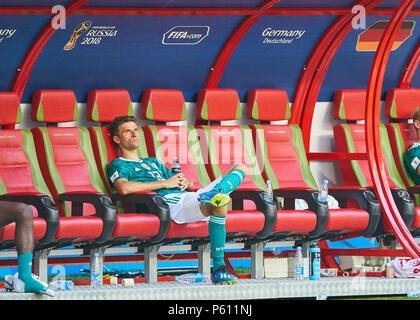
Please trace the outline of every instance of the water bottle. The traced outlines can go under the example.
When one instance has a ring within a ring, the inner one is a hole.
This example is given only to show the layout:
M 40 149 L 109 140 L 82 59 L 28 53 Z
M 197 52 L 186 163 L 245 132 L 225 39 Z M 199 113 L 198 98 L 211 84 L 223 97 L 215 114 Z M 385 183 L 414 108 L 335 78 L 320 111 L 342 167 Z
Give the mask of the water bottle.
M 74 287 L 74 285 L 73 281 L 69 280 L 54 280 L 56 281 L 52 281 L 47 285 L 51 288 L 55 290 L 72 290 Z
M 407 293 L 407 297 L 410 298 L 420 297 L 420 289 L 418 290 L 413 292 L 409 292 Z
M 91 278 L 91 288 L 100 288 L 102 284 L 102 273 L 100 267 L 100 263 L 98 253 L 95 252 L 94 255 L 91 265 L 91 270 L 90 274 Z
M 323 202 L 327 202 L 328 198 L 328 180 L 326 179 L 324 179 L 319 190 L 318 197 L 318 201 Z
M 319 280 L 320 278 L 321 265 L 320 258 L 320 249 L 317 243 L 313 242 L 310 247 L 309 250 L 309 279 L 312 280 Z
M 299 246 L 297 249 L 295 256 L 294 263 L 294 279 L 297 280 L 303 280 L 304 278 L 304 265 L 303 261 L 302 248 Z
M 180 173 L 181 173 L 181 167 L 179 163 L 179 161 L 177 157 L 174 157 L 173 162 L 171 168 L 171 172 L 175 174 Z
M 327 300 L 328 296 L 326 292 L 321 292 L 316 296 L 316 300 Z
M 186 283 L 205 283 L 210 282 L 210 279 L 208 275 L 207 274 L 197 273 L 186 273 L 188 274 L 184 274 L 177 276 L 175 276 L 175 280 L 178 281 Z
M 266 182 L 266 189 L 264 190 L 263 197 L 265 201 L 269 202 L 273 202 L 273 192 L 271 182 L 272 181 L 268 180 Z

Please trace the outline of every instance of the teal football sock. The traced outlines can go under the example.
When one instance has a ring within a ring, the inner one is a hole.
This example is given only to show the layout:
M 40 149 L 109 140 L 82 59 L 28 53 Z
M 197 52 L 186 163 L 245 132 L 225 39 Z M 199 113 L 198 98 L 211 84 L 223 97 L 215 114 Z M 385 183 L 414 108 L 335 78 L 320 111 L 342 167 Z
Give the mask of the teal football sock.
M 32 263 L 33 255 L 31 252 L 27 252 L 18 256 L 18 277 L 25 285 L 25 292 L 38 293 L 45 292 L 48 288 L 43 284 L 32 277 Z
M 224 250 L 226 238 L 226 234 L 225 225 L 226 217 L 218 215 L 211 215 L 209 221 L 208 227 L 211 245 L 211 252 L 213 260 L 213 267 L 216 271 L 220 266 L 224 265 Z
M 221 181 L 212 189 L 223 193 L 228 194 L 237 188 L 245 178 L 245 175 L 243 171 L 238 169 L 235 169 L 230 173 L 221 179 Z

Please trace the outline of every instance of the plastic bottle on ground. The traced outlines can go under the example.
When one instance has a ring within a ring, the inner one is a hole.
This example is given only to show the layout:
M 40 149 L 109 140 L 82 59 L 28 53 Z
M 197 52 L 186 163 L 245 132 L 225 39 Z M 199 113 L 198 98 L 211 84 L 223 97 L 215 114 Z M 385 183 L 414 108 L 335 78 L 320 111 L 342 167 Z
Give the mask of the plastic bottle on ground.
M 56 281 L 52 281 L 47 285 L 51 288 L 55 290 L 72 290 L 74 287 L 74 285 L 73 281 L 69 280 L 54 280 Z
M 304 265 L 302 252 L 302 248 L 299 246 L 296 251 L 294 262 L 294 279 L 297 280 L 303 280 L 304 278 Z
M 328 297 L 326 292 L 321 292 L 316 296 L 316 300 L 327 300 L 327 296 Z
M 419 290 L 411 292 L 409 292 L 407 293 L 407 297 L 410 298 L 420 297 L 420 288 Z
M 92 260 L 91 267 L 90 275 L 91 277 L 91 288 L 100 288 L 102 284 L 102 273 L 100 269 L 100 263 L 98 253 L 94 253 L 93 262 Z
M 319 280 L 320 278 L 321 265 L 320 256 L 320 248 L 316 242 L 313 242 L 310 247 L 309 250 L 309 279 L 312 280 Z
M 197 273 L 186 273 L 188 274 L 184 274 L 177 276 L 175 276 L 175 280 L 180 282 L 189 283 L 206 283 L 210 282 L 210 279 L 208 275 L 207 274 Z

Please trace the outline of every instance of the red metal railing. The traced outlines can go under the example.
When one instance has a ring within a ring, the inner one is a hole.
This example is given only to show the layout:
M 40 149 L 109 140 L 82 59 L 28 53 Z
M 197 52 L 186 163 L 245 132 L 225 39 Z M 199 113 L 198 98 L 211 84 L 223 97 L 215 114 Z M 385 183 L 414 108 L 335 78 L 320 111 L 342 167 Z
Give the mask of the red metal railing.
M 406 65 L 406 66 L 401 75 L 398 87 L 401 88 L 409 88 L 411 84 L 412 79 L 417 69 L 418 65 L 420 62 L 420 43 L 419 41 L 416 47 L 413 51 Z
M 258 8 L 253 15 L 246 17 L 238 26 L 232 33 L 222 48 L 218 55 L 208 76 L 206 83 L 204 87 L 207 88 L 216 88 L 218 84 L 226 66 L 233 52 L 243 37 L 259 18 L 269 9 L 281 0 L 265 0 Z
M 393 15 L 379 43 L 371 69 L 368 84 L 366 101 L 365 124 L 366 146 L 367 150 L 369 167 L 375 191 L 381 205 L 383 216 L 392 228 L 394 234 L 405 251 L 412 258 L 418 258 L 420 253 L 420 249 L 413 237 L 410 233 L 401 217 L 391 194 L 384 166 L 380 141 L 379 129 L 380 109 L 380 101 L 384 76 L 391 49 L 397 34 L 408 13 L 417 0 L 403 0 Z
M 321 86 L 326 73 L 333 58 L 338 49 L 348 34 L 352 29 L 352 20 L 356 14 L 351 12 L 348 8 L 348 13 L 337 18 L 327 30 L 315 47 L 310 56 L 306 64 L 305 68 L 302 72 L 294 95 L 292 113 L 290 123 L 299 124 L 302 130 L 302 136 L 306 151 L 309 152 L 313 113 Z M 370 10 L 383 0 L 361 0 L 354 3 L 352 6 L 358 5 Z
M 313 113 L 319 90 L 332 58 L 351 28 L 350 20 L 354 17 L 349 8 L 271 8 L 281 0 L 266 0 L 257 8 L 145 8 L 81 7 L 90 0 L 74 0 L 66 8 L 66 17 L 75 14 L 122 14 L 157 15 L 248 15 L 235 30 L 227 41 L 216 59 L 212 70 L 208 76 L 206 87 L 217 87 L 226 65 L 238 44 L 246 33 L 257 20 L 263 15 L 341 15 L 326 32 L 312 53 L 305 69 L 301 75 L 293 102 L 291 123 L 297 123 L 302 127 L 305 146 L 309 152 L 310 131 Z M 411 9 L 416 1 L 402 1 L 400 6 L 396 9 L 373 9 L 380 0 L 362 0 L 355 3 L 366 7 L 367 14 L 378 15 L 393 15 L 377 51 L 371 73 L 369 85 L 368 106 L 366 113 L 367 154 L 358 154 L 308 153 L 308 159 L 336 160 L 341 159 L 368 159 L 376 191 L 383 206 L 385 217 L 393 228 L 397 238 L 411 257 L 419 257 L 419 248 L 405 226 L 391 197 L 387 180 L 381 171 L 383 163 L 380 150 L 378 124 L 379 120 L 379 100 L 384 72 L 393 40 L 402 23 L 407 15 L 420 15 L 420 9 Z M 49 22 L 40 33 L 28 50 L 20 66 L 11 89 L 21 97 L 31 72 L 41 52 L 55 31 Z M 0 7 L 0 14 L 51 14 L 51 7 Z M 401 78 L 400 86 L 408 86 L 420 60 L 419 44 L 414 51 Z
M 154 8 L 132 7 L 98 7 L 91 6 L 87 7 L 82 7 L 74 10 L 73 14 L 88 15 L 254 15 L 258 9 L 256 8 L 167 8 Z M 265 15 L 343 15 L 348 13 L 348 8 L 271 8 L 265 12 Z M 45 15 L 52 14 L 51 7 L 47 6 L 39 7 L 33 7 L 27 6 L 23 7 L 5 6 L 0 8 L 0 14 L 12 14 Z M 383 15 L 388 16 L 392 15 L 395 9 L 389 8 L 379 8 L 375 9 L 370 9 L 365 12 L 369 15 L 379 16 Z M 420 9 L 412 9 L 409 15 L 414 16 L 420 15 Z
M 29 77 L 36 62 L 43 49 L 49 40 L 56 30 L 53 27 L 51 22 L 48 22 L 29 48 L 19 68 L 16 76 L 13 83 L 11 92 L 12 91 L 18 94 L 20 100 Z M 75 10 L 82 6 L 90 0 L 73 0 L 66 8 L 66 18 L 73 14 L 74 10 Z

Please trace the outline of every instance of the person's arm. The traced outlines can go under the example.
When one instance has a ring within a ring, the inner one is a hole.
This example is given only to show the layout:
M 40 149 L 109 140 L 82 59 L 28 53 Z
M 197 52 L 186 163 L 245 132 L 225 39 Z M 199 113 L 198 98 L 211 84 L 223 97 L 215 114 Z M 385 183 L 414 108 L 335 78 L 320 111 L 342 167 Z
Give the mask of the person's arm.
M 125 195 L 137 192 L 146 191 L 152 191 L 160 189 L 168 189 L 178 187 L 180 178 L 176 175 L 166 180 L 147 182 L 129 181 L 125 178 L 120 178 L 114 182 L 114 186 L 120 195 Z
M 420 176 L 420 158 L 412 154 L 409 151 L 405 153 L 403 159 L 410 175 L 411 175 L 413 179 L 416 180 L 416 178 L 412 176 L 413 174 L 417 174 L 417 176 Z
M 182 191 L 191 189 L 195 189 L 194 183 L 184 176 L 184 174 L 182 173 L 175 174 L 171 172 L 171 170 L 165 166 L 162 162 L 155 158 L 155 162 L 159 168 L 163 173 L 163 175 L 167 180 L 171 177 L 176 175 L 179 179 L 177 187 Z
M 179 187 L 181 191 L 193 189 L 195 189 L 195 186 L 193 182 L 187 178 L 181 173 L 178 175 L 180 175 L 179 179 L 179 183 L 178 187 Z
M 109 166 L 107 170 L 109 178 L 110 184 L 114 186 L 117 192 L 121 195 L 125 195 L 137 192 L 148 191 L 152 191 L 160 189 L 171 188 L 178 187 L 179 180 L 180 178 L 176 175 L 172 177 L 168 177 L 164 180 L 152 181 L 148 182 L 132 181 L 129 180 L 129 175 L 125 170 L 124 166 L 119 165 L 118 161 L 114 160 Z

